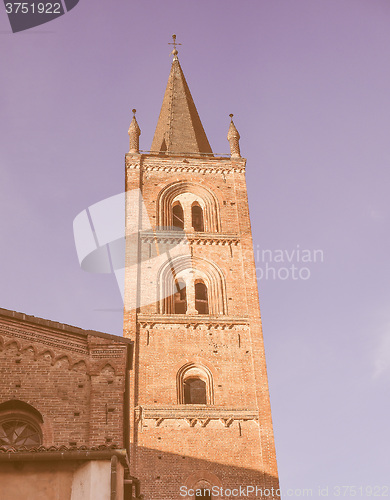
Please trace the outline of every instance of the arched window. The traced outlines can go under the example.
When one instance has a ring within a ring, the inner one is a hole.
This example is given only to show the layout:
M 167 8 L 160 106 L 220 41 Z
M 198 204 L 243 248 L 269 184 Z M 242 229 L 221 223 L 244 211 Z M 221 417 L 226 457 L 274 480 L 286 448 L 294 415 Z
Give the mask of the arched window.
M 186 286 L 186 283 L 182 280 L 178 280 L 176 283 L 176 292 L 174 295 L 174 313 L 177 314 L 185 314 L 187 310 Z
M 42 443 L 42 435 L 40 425 L 43 421 L 40 413 L 31 406 L 21 401 L 13 400 L 0 405 L 0 445 L 9 448 L 17 448 L 24 447 L 28 448 L 40 446 Z
M 174 300 L 174 296 L 177 291 L 177 281 L 181 279 L 185 280 L 187 287 L 186 293 L 187 301 L 186 315 L 193 315 L 197 314 L 204 315 L 223 315 L 228 314 L 226 287 L 226 281 L 221 269 L 215 265 L 213 261 L 193 256 L 184 255 L 179 255 L 166 261 L 159 270 L 157 279 L 158 285 L 158 310 L 160 314 L 175 314 Z
M 41 442 L 39 430 L 30 422 L 29 422 L 23 417 L 16 417 L 4 420 L 0 423 L 0 446 L 13 447 L 30 447 L 39 446 Z
M 203 232 L 204 230 L 204 226 L 203 211 L 201 207 L 198 202 L 194 202 L 192 205 L 191 209 L 192 221 L 192 226 L 194 230 L 195 231 L 199 232 Z
M 192 363 L 188 363 L 178 370 L 177 377 L 178 403 L 181 404 L 198 404 L 196 405 L 214 404 L 213 378 L 210 369 L 202 365 Z
M 195 284 L 195 307 L 196 311 L 200 314 L 205 314 L 205 315 L 209 314 L 208 299 L 207 287 L 206 286 L 202 281 L 197 281 Z
M 184 384 L 184 404 L 207 404 L 207 397 L 206 382 L 198 377 L 193 377 L 185 379 Z
M 173 214 L 173 226 L 182 229 L 184 228 L 184 216 L 183 209 L 180 203 L 181 202 L 175 202 L 173 206 L 172 212 Z
M 176 226 L 187 231 L 207 232 L 214 233 L 221 232 L 221 227 L 219 201 L 214 192 L 198 183 L 181 180 L 168 185 L 157 195 L 156 202 L 156 224 L 160 227 Z M 173 210 L 177 202 L 180 203 L 185 215 L 185 221 L 184 228 L 173 223 Z

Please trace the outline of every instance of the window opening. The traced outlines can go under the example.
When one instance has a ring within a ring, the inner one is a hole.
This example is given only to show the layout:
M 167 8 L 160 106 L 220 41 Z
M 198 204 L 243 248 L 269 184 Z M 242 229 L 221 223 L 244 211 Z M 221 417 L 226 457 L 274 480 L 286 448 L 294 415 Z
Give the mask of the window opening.
M 176 283 L 176 292 L 174 295 L 174 313 L 177 314 L 186 314 L 187 310 L 186 286 L 186 283 L 182 280 L 178 280 Z
M 184 216 L 183 209 L 180 203 L 178 201 L 173 207 L 173 226 L 182 229 L 184 229 Z
M 13 447 L 30 447 L 39 446 L 41 442 L 39 431 L 31 424 L 21 419 L 10 419 L 0 423 L 0 446 Z
M 206 389 L 206 382 L 198 378 L 189 378 L 184 381 L 184 404 L 207 404 Z
M 195 231 L 199 232 L 203 232 L 204 230 L 203 210 L 202 209 L 197 202 L 192 205 L 192 226 L 194 230 Z
M 196 311 L 200 314 L 209 314 L 208 299 L 207 287 L 206 286 L 203 282 L 199 282 L 195 283 L 195 307 Z

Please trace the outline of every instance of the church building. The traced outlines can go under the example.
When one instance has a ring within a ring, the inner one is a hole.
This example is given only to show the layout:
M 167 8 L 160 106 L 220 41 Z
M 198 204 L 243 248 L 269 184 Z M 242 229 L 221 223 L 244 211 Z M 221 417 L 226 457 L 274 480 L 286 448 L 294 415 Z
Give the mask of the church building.
M 133 344 L 129 339 L 94 331 L 90 331 L 0 308 L 0 500 L 140 500 L 140 482 L 130 475 L 128 447 L 129 425 L 129 376 L 133 355 Z
M 141 131 L 134 114 L 129 130 L 130 150 L 125 156 L 126 226 L 126 244 L 118 243 L 117 250 L 124 258 L 124 316 L 123 337 L 85 330 L 0 308 L 0 500 L 212 500 L 244 497 L 250 499 L 280 499 L 279 486 L 245 176 L 246 160 L 241 156 L 238 133 L 231 114 L 228 127 L 229 155 L 217 156 L 213 152 L 203 127 L 180 64 L 174 35 L 173 60 L 150 152 L 141 151 L 139 145 Z

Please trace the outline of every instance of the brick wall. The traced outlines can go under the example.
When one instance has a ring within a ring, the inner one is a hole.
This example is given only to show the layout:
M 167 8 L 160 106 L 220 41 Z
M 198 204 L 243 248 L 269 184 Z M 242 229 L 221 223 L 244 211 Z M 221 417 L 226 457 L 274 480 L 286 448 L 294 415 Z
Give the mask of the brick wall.
M 108 335 L 89 332 L 63 325 L 61 330 L 52 326 L 56 323 L 29 317 L 18 313 L 3 310 L 0 314 L 0 404 L 12 400 L 17 400 L 27 403 L 39 411 L 43 418 L 42 431 L 44 446 L 94 446 L 115 444 L 120 447 L 124 447 L 123 426 L 125 379 L 127 362 L 128 341 Z
M 135 369 L 132 384 L 132 472 L 141 479 L 146 499 L 180 498 L 179 487 L 190 483 L 194 476 L 199 484 L 219 484 L 226 488 L 252 484 L 264 487 L 278 487 L 277 471 L 268 388 L 245 178 L 245 159 L 139 155 L 126 155 L 126 190 L 141 189 L 148 216 L 154 229 L 161 224 L 164 192 L 177 185 L 177 193 L 186 192 L 200 194 L 208 192 L 219 217 L 214 231 L 205 231 L 200 234 L 190 230 L 186 235 L 193 268 L 205 261 L 204 270 L 216 268 L 212 280 L 222 281 L 217 294 L 208 299 L 216 301 L 214 311 L 224 308 L 223 313 L 204 316 L 166 314 L 161 306 L 160 279 L 152 282 L 146 268 L 150 254 L 150 239 L 140 238 L 138 259 L 142 262 L 137 274 L 126 274 L 124 334 L 135 341 Z M 200 406 L 178 404 L 178 374 L 181 367 L 191 363 L 207 369 L 212 381 L 213 402 Z M 173 239 L 160 237 L 159 250 L 161 254 L 169 250 Z M 136 294 L 142 303 L 136 314 L 129 305 Z M 151 286 L 156 287 L 155 300 L 147 302 Z M 128 225 L 133 212 L 129 206 L 126 214 Z

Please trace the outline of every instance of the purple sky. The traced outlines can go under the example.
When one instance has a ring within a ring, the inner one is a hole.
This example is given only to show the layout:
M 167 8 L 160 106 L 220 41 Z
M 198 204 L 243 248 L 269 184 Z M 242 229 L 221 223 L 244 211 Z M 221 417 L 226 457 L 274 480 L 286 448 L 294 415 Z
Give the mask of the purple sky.
M 0 7 L 1 104 L 0 147 L 1 278 L 0 307 L 87 328 L 121 335 L 122 302 L 114 276 L 84 273 L 78 265 L 72 230 L 73 217 L 90 205 L 124 190 L 124 154 L 128 149 L 128 130 L 133 106 L 142 131 L 141 149 L 150 148 L 170 68 L 171 33 L 178 35 L 180 60 L 213 151 L 228 153 L 227 131 L 231 112 L 240 133 L 242 154 L 248 159 L 247 176 L 254 244 L 260 250 L 323 250 L 323 262 L 293 264 L 310 269 L 310 279 L 262 279 L 259 284 L 278 463 L 282 488 L 314 488 L 310 498 L 318 499 L 317 486 L 329 486 L 329 498 L 335 486 L 389 486 L 390 276 L 389 264 L 390 78 L 390 2 L 386 0 L 253 0 L 107 1 L 80 0 L 78 7 L 50 24 L 12 35 L 4 9 Z M 272 263 L 277 270 L 292 263 Z M 259 260 L 257 266 L 264 269 L 266 263 Z M 369 498 L 364 491 L 357 498 Z

